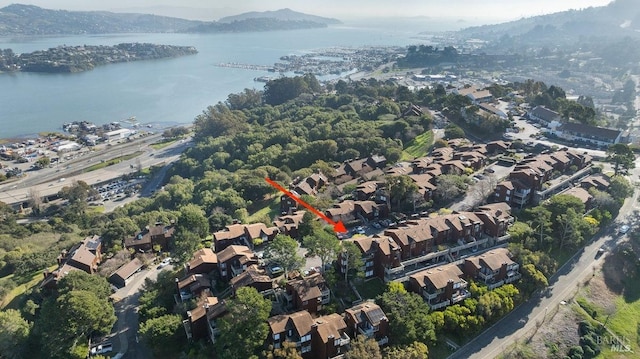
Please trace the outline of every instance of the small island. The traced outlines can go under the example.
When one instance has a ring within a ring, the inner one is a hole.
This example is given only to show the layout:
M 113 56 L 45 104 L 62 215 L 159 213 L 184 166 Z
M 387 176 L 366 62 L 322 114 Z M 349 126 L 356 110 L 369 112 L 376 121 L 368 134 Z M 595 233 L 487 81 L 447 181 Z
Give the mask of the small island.
M 95 46 L 91 45 L 71 46 L 64 45 L 49 49 L 16 55 L 11 49 L 0 50 L 0 72 L 34 72 L 57 73 L 73 73 L 91 70 L 97 66 L 113 63 L 158 59 L 197 54 L 196 48 L 191 46 L 184 46 L 162 45 L 146 43 L 123 43 L 113 46 Z

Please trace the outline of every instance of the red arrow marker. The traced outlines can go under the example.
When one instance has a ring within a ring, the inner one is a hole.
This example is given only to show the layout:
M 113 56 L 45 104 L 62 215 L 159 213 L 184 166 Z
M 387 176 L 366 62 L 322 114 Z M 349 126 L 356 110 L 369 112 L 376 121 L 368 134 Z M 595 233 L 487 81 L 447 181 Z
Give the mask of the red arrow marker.
M 318 210 L 314 208 L 303 200 L 284 188 L 274 181 L 268 178 L 265 178 L 266 182 L 292 199 L 325 221 L 333 227 L 335 232 L 343 233 L 348 232 L 342 221 L 335 222 Z

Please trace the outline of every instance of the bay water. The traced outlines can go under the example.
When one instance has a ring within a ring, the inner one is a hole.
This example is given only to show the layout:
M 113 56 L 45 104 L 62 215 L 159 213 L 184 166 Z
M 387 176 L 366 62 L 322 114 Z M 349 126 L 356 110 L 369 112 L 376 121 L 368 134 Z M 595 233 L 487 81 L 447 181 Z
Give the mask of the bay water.
M 226 99 L 229 94 L 239 92 L 246 88 L 262 88 L 263 84 L 253 81 L 256 77 L 269 75 L 269 72 L 216 66 L 221 63 L 239 63 L 272 66 L 283 55 L 300 55 L 315 50 L 333 47 L 398 46 L 424 43 L 429 40 L 416 36 L 424 28 L 404 22 L 401 26 L 386 24 L 379 26 L 365 23 L 307 30 L 216 34 L 118 34 L 114 35 L 20 38 L 0 38 L 0 49 L 10 48 L 17 54 L 64 45 L 113 45 L 125 42 L 141 42 L 159 44 L 195 46 L 199 54 L 176 58 L 104 65 L 87 72 L 68 74 L 17 73 L 0 73 L 0 138 L 29 136 L 45 131 L 59 131 L 63 123 L 84 120 L 99 124 L 121 121 L 134 115 L 140 124 L 165 125 L 190 123 L 209 106 Z

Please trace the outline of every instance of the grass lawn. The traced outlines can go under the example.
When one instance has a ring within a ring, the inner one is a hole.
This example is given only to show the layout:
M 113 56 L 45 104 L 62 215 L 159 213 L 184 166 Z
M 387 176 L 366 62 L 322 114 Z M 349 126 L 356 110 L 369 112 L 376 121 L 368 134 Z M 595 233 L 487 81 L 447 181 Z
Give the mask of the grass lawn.
M 386 286 L 378 277 L 373 279 L 356 284 L 356 288 L 361 296 L 363 300 L 370 299 L 375 299 L 377 296 L 382 294 L 386 290 Z
M 11 291 L 7 294 L 0 304 L 0 309 L 20 309 L 23 303 L 23 294 L 29 289 L 34 287 L 43 280 L 43 270 L 40 270 L 30 273 L 28 278 L 15 278 L 13 273 L 3 278 L 11 279 L 19 283 L 24 283 L 18 285 Z M 51 271 L 57 268 L 57 265 L 53 265 L 47 270 Z
M 150 145 L 153 149 L 158 150 L 162 149 L 178 141 L 178 139 L 170 139 L 172 140 L 168 140 L 155 143 Z
M 402 159 L 406 160 L 411 159 L 418 157 L 426 156 L 428 152 L 433 144 L 434 140 L 434 135 L 432 129 L 423 133 L 415 138 L 407 144 L 403 152 Z
M 274 218 L 280 214 L 280 196 L 274 196 L 274 197 L 263 201 L 255 202 L 249 210 L 251 214 L 247 219 L 247 223 L 253 223 L 258 221 L 266 215 L 270 218 Z
M 625 295 L 619 296 L 616 300 L 616 313 L 610 318 L 607 326 L 620 337 L 624 337 L 624 344 L 629 345 L 635 354 L 640 352 L 640 280 L 636 275 L 636 279 L 625 280 Z M 608 347 L 602 353 L 602 358 L 619 358 L 621 353 L 613 351 Z M 627 298 L 632 298 L 632 301 L 627 301 Z
M 140 151 L 139 151 L 132 154 L 124 156 L 117 157 L 105 162 L 98 163 L 92 166 L 89 167 L 84 171 L 89 172 L 104 168 L 109 166 L 114 165 L 123 161 L 129 160 L 138 156 L 142 154 L 144 152 Z

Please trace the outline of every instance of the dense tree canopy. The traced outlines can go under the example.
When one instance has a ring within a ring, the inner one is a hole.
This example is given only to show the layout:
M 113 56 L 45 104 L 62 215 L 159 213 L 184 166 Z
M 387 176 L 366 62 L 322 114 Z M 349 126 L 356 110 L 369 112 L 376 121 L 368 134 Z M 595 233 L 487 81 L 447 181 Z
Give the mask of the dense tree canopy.
M 635 156 L 627 144 L 618 143 L 610 146 L 607 151 L 607 161 L 614 163 L 614 170 L 615 174 L 627 174 L 629 170 L 635 168 Z
M 272 263 L 274 263 L 282 267 L 286 277 L 290 271 L 299 269 L 304 263 L 304 258 L 297 254 L 298 242 L 289 236 L 281 234 L 277 235 L 264 252 L 264 256 Z
M 8 359 L 13 358 L 18 359 L 25 358 L 24 353 L 25 345 L 31 330 L 31 324 L 24 319 L 22 317 L 19 311 L 10 309 L 4 311 L 0 311 L 0 358 L 4 358 Z
M 242 287 L 237 290 L 235 298 L 227 301 L 227 308 L 228 314 L 218 320 L 218 325 L 220 332 L 220 336 L 216 343 L 216 352 L 219 358 L 224 359 L 240 359 L 257 358 L 256 354 L 262 346 L 267 337 L 269 330 L 267 322 L 271 309 L 271 301 L 265 298 L 253 288 L 249 287 Z

